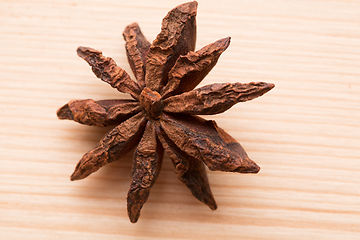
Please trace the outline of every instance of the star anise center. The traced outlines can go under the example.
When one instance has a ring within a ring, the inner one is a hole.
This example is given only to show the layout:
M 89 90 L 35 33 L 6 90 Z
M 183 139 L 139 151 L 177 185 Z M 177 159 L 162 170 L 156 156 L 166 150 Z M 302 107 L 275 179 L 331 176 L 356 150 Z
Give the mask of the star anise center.
M 158 119 L 163 110 L 163 103 L 161 99 L 161 95 L 157 92 L 145 87 L 142 91 L 140 95 L 140 103 L 141 105 L 145 110 L 148 116 L 152 119 Z

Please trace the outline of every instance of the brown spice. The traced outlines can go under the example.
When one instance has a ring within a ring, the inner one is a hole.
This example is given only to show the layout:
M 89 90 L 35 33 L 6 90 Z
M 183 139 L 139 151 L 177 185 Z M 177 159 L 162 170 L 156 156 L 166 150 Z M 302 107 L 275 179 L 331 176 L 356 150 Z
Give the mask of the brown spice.
M 60 119 L 70 119 L 86 125 L 102 126 L 117 125 L 114 129 L 107 133 L 95 148 L 84 155 L 71 176 L 71 180 L 83 179 L 106 164 L 118 159 L 136 146 L 132 170 L 132 181 L 128 195 L 128 213 L 130 220 L 134 223 L 138 220 L 141 209 L 149 195 L 150 189 L 156 180 L 160 171 L 164 148 L 175 166 L 175 171 L 180 181 L 186 185 L 197 199 L 206 204 L 214 211 L 217 207 L 209 186 L 204 163 L 212 170 L 246 173 L 256 173 L 260 170 L 259 166 L 250 159 L 240 144 L 222 129 L 213 121 L 207 121 L 195 115 L 204 115 L 217 114 L 225 111 L 237 103 L 250 100 L 260 96 L 273 88 L 274 84 L 261 82 L 212 84 L 193 90 L 216 64 L 222 52 L 226 50 L 230 42 L 230 37 L 224 38 L 195 51 L 197 2 L 193 1 L 178 6 L 170 11 L 163 20 L 161 32 L 152 44 L 147 41 L 136 23 L 128 26 L 123 33 L 128 60 L 137 81 L 133 81 L 125 71 L 116 65 L 113 59 L 103 56 L 101 52 L 87 47 L 78 47 L 77 54 L 88 62 L 96 76 L 122 93 L 129 93 L 135 100 L 73 100 L 58 110 L 57 114 Z

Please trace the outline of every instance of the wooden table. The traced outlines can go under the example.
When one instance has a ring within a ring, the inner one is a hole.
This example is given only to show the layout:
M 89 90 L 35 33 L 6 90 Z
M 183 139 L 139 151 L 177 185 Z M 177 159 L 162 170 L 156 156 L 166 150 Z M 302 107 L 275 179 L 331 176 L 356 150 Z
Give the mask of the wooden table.
M 0 0 L 0 9 L 0 239 L 272 239 L 360 239 L 360 1 L 322 0 L 233 0 L 211 1 L 199 0 L 197 49 L 226 36 L 232 36 L 232 44 L 221 57 L 217 65 L 201 84 L 228 82 L 266 81 L 275 83 L 276 87 L 264 96 L 249 102 L 238 104 L 225 113 L 205 118 L 214 120 L 240 142 L 250 155 L 262 168 L 258 175 L 247 175 L 209 171 L 209 180 L 219 208 L 214 212 L 196 200 L 182 183 L 178 181 L 169 157 L 165 156 L 161 174 L 153 189 L 137 224 L 130 224 L 126 210 L 126 197 L 129 186 L 132 154 L 128 154 L 120 161 L 108 165 L 85 180 L 70 182 L 69 177 L 81 156 L 93 147 L 110 128 L 89 127 L 57 119 L 56 110 L 71 99 L 105 99 L 126 97 L 95 77 L 85 62 L 76 56 L 76 49 L 80 44 L 102 50 L 105 56 L 112 56 L 119 65 L 129 72 L 122 35 L 124 27 L 133 22 L 138 22 L 147 38 L 152 41 L 160 30 L 161 20 L 169 10 L 182 2 L 178 0 L 161 1 L 87 0 L 56 0 L 50 1 Z

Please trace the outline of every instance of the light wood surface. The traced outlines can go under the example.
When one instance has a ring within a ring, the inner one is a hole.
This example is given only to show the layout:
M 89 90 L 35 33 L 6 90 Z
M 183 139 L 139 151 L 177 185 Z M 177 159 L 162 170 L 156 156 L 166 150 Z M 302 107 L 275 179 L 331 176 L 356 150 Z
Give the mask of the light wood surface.
M 202 83 L 266 81 L 276 83 L 275 89 L 258 99 L 236 105 L 225 113 L 207 118 L 213 119 L 241 143 L 248 153 L 262 168 L 258 175 L 246 175 L 208 171 L 209 179 L 219 210 L 212 211 L 193 197 L 190 192 L 175 176 L 172 165 L 166 155 L 160 176 L 154 187 L 137 224 L 130 224 L 126 211 L 126 196 L 130 183 L 131 153 L 119 161 L 106 166 L 85 180 L 70 182 L 69 177 L 81 156 L 96 145 L 99 140 L 109 129 L 83 126 L 70 121 L 59 121 L 56 116 L 56 110 L 71 99 L 105 99 L 126 97 L 96 78 L 86 63 L 76 56 L 76 48 L 81 45 L 102 50 L 105 56 L 112 56 L 120 66 L 130 73 L 125 53 L 122 32 L 126 25 L 137 21 L 148 40 L 152 41 L 160 30 L 161 20 L 169 10 L 182 2 L 178 0 L 129 1 L 119 0 L 56 0 L 50 1 L 0 0 L 0 239 L 272 239 L 360 239 L 360 0 L 233 0 L 211 1 L 199 0 L 197 49 L 220 38 L 232 36 L 232 44 L 221 57 L 217 65 Z

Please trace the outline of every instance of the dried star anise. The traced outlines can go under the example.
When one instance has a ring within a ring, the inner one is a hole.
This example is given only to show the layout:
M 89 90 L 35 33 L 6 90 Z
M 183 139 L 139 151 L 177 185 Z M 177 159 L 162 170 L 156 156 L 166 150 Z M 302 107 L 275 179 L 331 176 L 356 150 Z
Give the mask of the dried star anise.
M 59 119 L 70 119 L 83 124 L 99 126 L 117 125 L 114 129 L 107 133 L 95 148 L 84 155 L 71 176 L 71 180 L 83 179 L 103 166 L 118 159 L 137 145 L 134 155 L 132 171 L 132 181 L 128 195 L 128 214 L 131 222 L 137 222 L 141 208 L 148 198 L 150 190 L 158 176 L 162 163 L 164 148 L 175 166 L 175 171 L 180 181 L 186 185 L 197 199 L 206 204 L 214 211 L 217 207 L 209 186 L 204 163 L 212 170 L 246 173 L 256 173 L 261 169 L 247 155 L 241 145 L 213 121 L 207 121 L 195 115 L 209 115 L 224 112 L 236 103 L 250 100 L 262 95 L 274 87 L 273 84 L 261 82 L 212 84 L 193 90 L 213 68 L 221 54 L 229 46 L 230 37 L 219 40 L 195 52 L 197 2 L 193 1 L 178 6 L 170 11 L 163 20 L 161 31 L 152 44 L 147 41 L 136 23 L 127 26 L 123 33 L 128 60 L 137 82 L 133 81 L 125 71 L 116 65 L 113 59 L 103 56 L 102 52 L 86 47 L 78 47 L 77 54 L 88 62 L 96 76 L 121 92 L 130 94 L 134 100 L 72 100 L 57 111 Z

